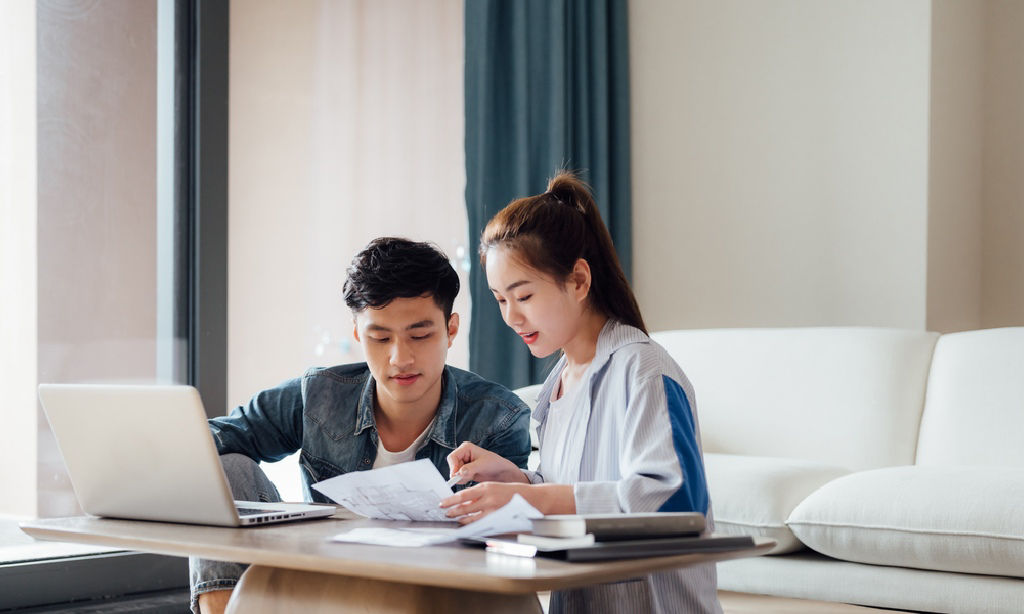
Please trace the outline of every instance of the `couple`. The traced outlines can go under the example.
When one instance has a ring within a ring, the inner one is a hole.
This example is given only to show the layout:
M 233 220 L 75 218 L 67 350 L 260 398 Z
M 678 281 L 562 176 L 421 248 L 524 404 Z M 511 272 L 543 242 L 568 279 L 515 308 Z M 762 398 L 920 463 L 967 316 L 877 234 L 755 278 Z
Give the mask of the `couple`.
M 449 516 L 467 524 L 506 504 L 516 492 L 544 514 L 694 511 L 710 514 L 692 387 L 678 365 L 647 336 L 644 322 L 588 187 L 574 175 L 564 172 L 552 179 L 545 193 L 513 201 L 489 221 L 481 237 L 480 260 L 504 321 L 521 336 L 535 357 L 563 353 L 543 385 L 535 415 L 539 423 L 540 463 L 537 472 L 524 469 L 530 451 L 528 407 L 508 389 L 444 363 L 460 324 L 452 310 L 460 283 L 447 258 L 430 245 L 392 238 L 376 239 L 357 255 L 348 270 L 343 295 L 354 316 L 354 336 L 364 350 L 366 363 L 310 370 L 302 377 L 261 392 L 227 416 L 209 422 L 236 500 L 279 501 L 276 489 L 258 467 L 258 460 L 276 461 L 298 450 L 306 499 L 327 502 L 310 484 L 341 474 L 428 457 L 443 475 L 461 474 L 461 482 L 475 482 L 442 502 Z M 603 585 L 556 592 L 551 597 L 551 612 L 719 612 L 714 563 Z M 193 611 L 222 612 L 245 565 L 194 559 L 190 560 Z

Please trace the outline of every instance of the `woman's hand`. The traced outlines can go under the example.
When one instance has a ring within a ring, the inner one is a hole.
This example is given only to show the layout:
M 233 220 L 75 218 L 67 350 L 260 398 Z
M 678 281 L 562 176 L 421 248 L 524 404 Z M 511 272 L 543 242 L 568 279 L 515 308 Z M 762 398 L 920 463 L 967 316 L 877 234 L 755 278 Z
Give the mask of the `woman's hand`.
M 521 470 L 515 464 L 499 455 L 484 449 L 470 442 L 465 442 L 447 456 L 451 477 L 461 476 L 457 483 L 463 483 L 471 481 L 484 482 L 517 482 L 528 485 L 529 481 Z M 511 494 L 506 501 L 511 498 Z
M 576 514 L 575 498 L 572 485 L 558 484 L 524 484 L 516 483 L 484 482 L 463 490 L 441 501 L 440 506 L 447 509 L 446 515 L 451 518 L 456 518 L 461 525 L 474 522 L 508 503 L 515 494 L 519 494 L 531 505 L 543 514 Z
M 456 518 L 460 524 L 467 524 L 475 521 L 498 509 L 508 503 L 516 493 L 529 500 L 528 490 L 532 487 L 528 484 L 493 482 L 484 482 L 463 490 L 441 501 L 441 508 L 447 508 L 446 515 L 450 518 Z

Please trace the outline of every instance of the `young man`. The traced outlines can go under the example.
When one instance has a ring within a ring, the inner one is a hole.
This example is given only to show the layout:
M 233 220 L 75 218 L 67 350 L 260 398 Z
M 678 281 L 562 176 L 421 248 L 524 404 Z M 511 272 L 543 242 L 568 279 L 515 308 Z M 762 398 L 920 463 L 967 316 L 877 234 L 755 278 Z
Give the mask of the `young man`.
M 449 473 L 446 456 L 465 440 L 498 453 L 525 468 L 530 449 L 528 407 L 510 390 L 444 363 L 459 326 L 459 315 L 451 312 L 460 282 L 446 256 L 429 244 L 394 238 L 375 239 L 353 259 L 344 288 L 344 299 L 354 315 L 354 336 L 363 349 L 367 362 L 306 371 L 305 375 L 260 393 L 225 417 L 210 419 L 210 427 L 236 500 L 280 501 L 277 490 L 258 467 L 258 461 L 277 461 L 298 450 L 306 500 L 328 502 L 321 494 L 311 490 L 310 484 L 347 472 L 370 469 L 428 457 L 445 477 Z M 246 565 L 191 558 L 192 611 L 221 612 Z

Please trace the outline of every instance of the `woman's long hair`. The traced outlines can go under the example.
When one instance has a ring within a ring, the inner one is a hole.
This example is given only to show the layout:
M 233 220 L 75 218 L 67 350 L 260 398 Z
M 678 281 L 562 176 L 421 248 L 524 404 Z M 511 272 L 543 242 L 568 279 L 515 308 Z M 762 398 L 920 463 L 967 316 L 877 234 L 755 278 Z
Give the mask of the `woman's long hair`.
M 572 172 L 562 171 L 549 181 L 547 192 L 512 201 L 489 221 L 482 234 L 479 251 L 482 266 L 486 267 L 487 251 L 498 246 L 513 250 L 522 262 L 564 284 L 568 280 L 578 258 L 583 258 L 590 265 L 592 279 L 589 296 L 592 306 L 606 316 L 647 332 L 637 301 L 621 267 L 610 235 L 600 216 L 589 187 Z

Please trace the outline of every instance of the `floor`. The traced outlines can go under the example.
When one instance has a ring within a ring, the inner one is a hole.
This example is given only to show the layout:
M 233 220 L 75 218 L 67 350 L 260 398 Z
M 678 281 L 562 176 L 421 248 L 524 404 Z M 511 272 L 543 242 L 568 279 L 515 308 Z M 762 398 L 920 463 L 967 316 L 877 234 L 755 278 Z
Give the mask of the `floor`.
M 889 610 L 880 610 L 843 604 L 721 592 L 720 597 L 725 614 L 868 614 L 872 612 L 893 612 Z M 116 613 L 187 614 L 188 591 L 168 591 L 159 597 L 147 596 L 136 598 L 126 598 L 93 604 L 82 604 L 63 606 L 55 606 L 18 610 L 19 614 L 112 614 Z
M 190 614 L 188 589 L 182 590 L 173 590 L 88 602 L 81 602 L 63 605 L 55 605 L 13 610 L 8 614 Z
M 724 614 L 868 614 L 872 612 L 899 612 L 894 610 L 885 610 L 839 603 L 804 600 L 720 591 L 719 596 L 723 608 Z M 548 612 L 549 593 L 543 592 L 538 595 L 544 612 Z
M 719 591 L 719 596 L 725 614 L 867 614 L 871 612 L 898 612 L 894 610 L 886 610 L 846 604 L 793 599 Z

